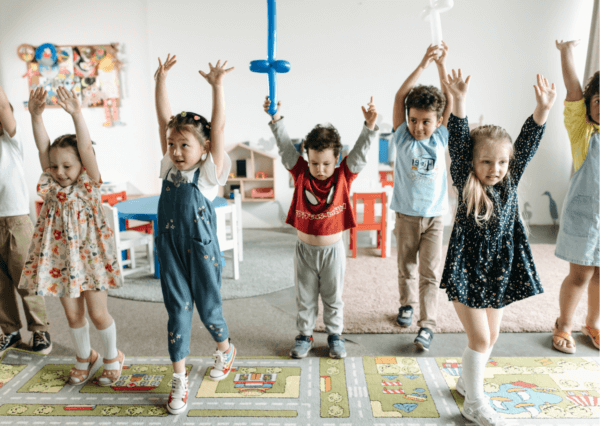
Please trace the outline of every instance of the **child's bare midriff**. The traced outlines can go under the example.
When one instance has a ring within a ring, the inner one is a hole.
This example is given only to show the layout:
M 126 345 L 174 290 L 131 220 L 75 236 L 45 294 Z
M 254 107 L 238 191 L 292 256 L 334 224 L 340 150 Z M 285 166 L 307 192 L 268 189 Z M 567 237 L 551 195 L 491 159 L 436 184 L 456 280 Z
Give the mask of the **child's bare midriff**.
M 298 230 L 298 236 L 301 241 L 309 245 L 316 246 L 325 246 L 333 244 L 341 239 L 343 233 L 341 232 L 335 234 L 327 235 L 313 235 L 304 233 Z

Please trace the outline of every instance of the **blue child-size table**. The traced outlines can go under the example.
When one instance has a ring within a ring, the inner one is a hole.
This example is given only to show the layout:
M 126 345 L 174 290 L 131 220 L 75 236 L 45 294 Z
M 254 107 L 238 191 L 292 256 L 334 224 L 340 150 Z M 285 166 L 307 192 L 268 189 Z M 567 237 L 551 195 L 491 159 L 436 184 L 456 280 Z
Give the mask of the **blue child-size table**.
M 130 219 L 144 221 L 153 221 L 153 230 L 157 230 L 158 214 L 158 204 L 160 196 L 151 196 L 127 200 L 120 202 L 115 205 L 118 211 L 119 223 L 120 232 L 126 230 L 126 220 Z M 226 206 L 227 202 L 225 198 L 217 197 L 213 201 L 213 206 L 216 208 Z M 160 270 L 155 246 L 154 251 L 155 273 L 155 278 L 160 278 Z

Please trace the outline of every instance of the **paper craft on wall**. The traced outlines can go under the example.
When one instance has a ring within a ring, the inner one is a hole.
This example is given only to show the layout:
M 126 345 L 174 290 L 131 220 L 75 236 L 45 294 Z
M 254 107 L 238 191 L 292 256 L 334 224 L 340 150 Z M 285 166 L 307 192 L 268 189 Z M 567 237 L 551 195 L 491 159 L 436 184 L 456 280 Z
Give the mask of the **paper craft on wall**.
M 41 86 L 48 92 L 46 103 L 49 107 L 58 107 L 56 89 L 61 86 L 73 91 L 80 96 L 83 107 L 104 107 L 106 121 L 102 124 L 106 127 L 125 124 L 119 120 L 118 108 L 120 96 L 119 72 L 121 63 L 117 58 L 118 44 L 103 45 L 55 46 L 49 42 L 36 47 L 26 44 L 19 45 L 17 53 L 19 57 L 27 63 L 27 72 L 22 76 L 28 79 L 29 90 L 33 90 Z

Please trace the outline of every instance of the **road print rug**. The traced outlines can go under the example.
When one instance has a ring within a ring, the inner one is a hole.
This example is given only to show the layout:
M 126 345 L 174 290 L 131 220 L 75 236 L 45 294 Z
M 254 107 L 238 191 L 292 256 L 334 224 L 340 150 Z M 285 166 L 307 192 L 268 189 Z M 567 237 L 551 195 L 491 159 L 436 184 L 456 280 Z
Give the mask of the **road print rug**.
M 462 368 L 460 358 L 423 358 L 390 356 L 335 359 L 310 357 L 300 360 L 281 357 L 238 357 L 228 377 L 216 383 L 207 378 L 214 361 L 207 357 L 187 357 L 186 364 L 190 382 L 187 411 L 177 416 L 169 415 L 165 407 L 172 383 L 172 366 L 167 357 L 127 357 L 121 377 L 113 387 L 100 387 L 96 382 L 102 371 L 102 361 L 96 364 L 93 378 L 86 385 L 68 386 L 68 373 L 74 360 L 68 357 L 35 354 L 21 349 L 9 349 L 0 359 L 0 425 L 142 425 L 146 426 L 179 425 L 257 426 L 328 425 L 430 425 L 458 426 L 468 424 L 459 412 L 464 399 L 454 390 Z M 508 419 L 511 424 L 528 425 L 597 425 L 600 414 L 600 367 L 598 358 L 565 357 L 535 358 L 492 358 L 486 368 L 484 388 L 492 407 Z

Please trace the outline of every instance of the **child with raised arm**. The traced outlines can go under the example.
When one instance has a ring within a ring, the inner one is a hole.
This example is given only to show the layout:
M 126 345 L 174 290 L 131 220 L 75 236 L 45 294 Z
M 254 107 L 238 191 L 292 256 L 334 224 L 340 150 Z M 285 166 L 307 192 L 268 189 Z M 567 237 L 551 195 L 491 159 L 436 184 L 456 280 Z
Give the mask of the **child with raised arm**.
M 586 320 L 581 332 L 590 337 L 594 346 L 599 349 L 600 307 L 599 282 L 600 259 L 599 164 L 600 160 L 599 123 L 599 71 L 591 77 L 583 91 L 578 80 L 573 59 L 573 49 L 580 41 L 556 42 L 556 46 L 560 52 L 564 82 L 567 90 L 564 113 L 564 123 L 569 135 L 575 173 L 572 177 L 568 191 L 564 201 L 555 254 L 559 258 L 569 262 L 570 270 L 562 284 L 559 299 L 560 315 L 555 322 L 553 334 L 553 345 L 555 349 L 567 353 L 576 353 L 575 342 L 571 336 L 574 314 L 581 297 L 587 286 L 588 294 L 588 304 Z
M 31 348 L 33 352 L 48 354 L 52 348 L 48 327 L 46 308 L 44 298 L 19 288 L 19 282 L 33 232 L 33 225 L 29 215 L 29 201 L 28 190 L 25 178 L 23 145 L 18 127 L 13 114 L 13 108 L 0 85 L 0 266 L 0 327 L 0 356 L 6 349 L 18 345 L 21 341 L 20 329 L 22 325 L 17 297 L 17 292 L 22 300 L 28 329 L 32 334 Z
M 448 142 L 448 132 L 446 127 L 451 110 L 452 100 L 448 93 L 433 86 L 414 86 L 423 71 L 435 60 L 441 81 L 446 77 L 445 63 L 449 47 L 443 41 L 441 47 L 429 46 L 420 64 L 401 86 L 395 97 L 393 116 L 394 131 L 392 141 L 396 148 L 394 172 L 394 189 L 390 208 L 396 212 L 395 233 L 397 244 L 399 299 L 400 305 L 397 322 L 401 327 L 411 327 L 414 307 L 419 306 L 420 311 L 418 323 L 419 330 L 414 342 L 421 350 L 428 350 L 433 338 L 433 329 L 436 324 L 437 293 L 441 275 L 443 231 L 443 217 L 448 207 L 446 162 L 445 153 Z
M 98 381 L 99 386 L 111 386 L 119 379 L 124 361 L 124 354 L 117 349 L 117 336 L 115 323 L 107 308 L 108 289 L 120 287 L 122 283 L 112 231 L 109 227 L 102 206 L 100 188 L 102 181 L 89 132 L 83 117 L 80 98 L 73 92 L 61 87 L 57 89 L 58 105 L 71 115 L 75 128 L 75 134 L 66 134 L 59 137 L 51 144 L 42 119 L 48 93 L 39 86 L 35 91 L 31 91 L 28 105 L 41 166 L 44 171 L 37 186 L 37 192 L 44 201 L 35 226 L 28 257 L 23 269 L 19 288 L 34 291 L 39 296 L 58 296 L 65 311 L 76 353 L 76 363 L 69 373 L 69 384 L 80 385 L 88 381 L 92 376 L 91 371 L 99 355 L 90 345 L 89 326 L 85 316 L 87 307 L 90 318 L 100 335 L 104 346 L 103 360 L 104 370 Z
M 237 350 L 230 341 L 228 328 L 222 313 L 220 252 L 216 231 L 216 215 L 212 202 L 217 195 L 219 185 L 225 185 L 231 166 L 231 160 L 224 150 L 225 107 L 223 79 L 233 68 L 226 69 L 227 60 L 222 65 L 220 59 L 214 67 L 209 62 L 210 72 L 198 71 L 212 87 L 212 120 L 210 124 L 202 115 L 192 112 L 182 112 L 173 117 L 167 93 L 166 80 L 168 71 L 177 61 L 169 55 L 163 65 L 160 59 L 158 68 L 155 74 L 156 86 L 156 107 L 163 158 L 161 162 L 160 177 L 163 181 L 158 210 L 158 228 L 156 232 L 156 244 L 161 273 L 161 284 L 165 306 L 168 313 L 168 348 L 174 371 L 171 391 L 167 405 L 168 412 L 178 415 L 187 408 L 188 379 L 185 367 L 185 358 L 189 353 L 193 308 L 195 302 L 202 321 L 216 343 L 215 363 L 209 374 L 211 380 L 221 380 L 229 375 Z
M 506 425 L 505 421 L 493 408 L 483 392 L 484 369 L 499 334 L 500 323 L 504 307 L 511 303 L 543 292 L 526 234 L 518 209 L 517 186 L 527 165 L 536 152 L 545 129 L 545 123 L 556 95 L 553 83 L 551 88 L 546 79 L 538 74 L 535 92 L 537 105 L 532 116 L 527 119 L 514 145 L 508 133 L 500 126 L 486 125 L 475 128 L 470 133 L 466 113 L 466 98 L 470 76 L 463 81 L 461 69 L 448 76 L 447 86 L 453 97 L 453 111 L 448 123 L 451 164 L 450 171 L 458 193 L 458 204 L 441 283 L 454 307 L 468 337 L 468 345 L 462 356 L 462 372 L 456 386 L 457 391 L 466 397 L 462 412 L 465 418 L 482 426 Z
M 346 354 L 344 340 L 341 335 L 343 330 L 343 304 L 342 297 L 346 259 L 346 251 L 342 238 L 342 232 L 356 226 L 355 216 L 350 207 L 350 188 L 353 181 L 366 164 L 368 150 L 376 138 L 378 129 L 376 125 L 377 113 L 372 97 L 367 109 L 362 108 L 365 121 L 357 141 L 348 156 L 336 167 L 342 147 L 339 133 L 332 125 L 316 125 L 306 137 L 303 144 L 308 156 L 308 162 L 300 155 L 288 136 L 279 102 L 277 111 L 269 125 L 275 137 L 283 164 L 290 172 L 294 180 L 295 189 L 286 222 L 297 229 L 298 237 L 295 255 L 295 277 L 298 335 L 289 355 L 295 358 L 305 358 L 313 345 L 312 336 L 318 313 L 318 298 L 320 293 L 323 304 L 323 319 L 328 336 L 329 356 L 333 358 L 344 358 Z M 267 98 L 264 104 L 264 109 L 267 114 L 271 101 Z

